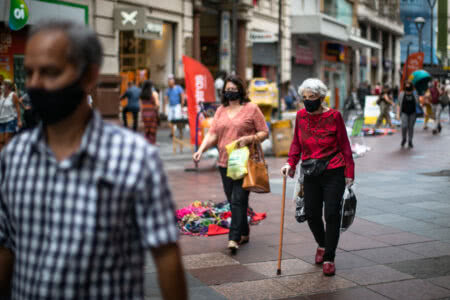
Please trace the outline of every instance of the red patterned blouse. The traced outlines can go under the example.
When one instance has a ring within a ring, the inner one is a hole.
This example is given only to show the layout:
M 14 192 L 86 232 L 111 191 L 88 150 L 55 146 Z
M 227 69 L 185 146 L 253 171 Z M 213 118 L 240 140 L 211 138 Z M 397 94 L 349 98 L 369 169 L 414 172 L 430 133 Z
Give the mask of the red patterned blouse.
M 354 163 L 350 144 L 343 119 L 339 111 L 332 109 L 317 115 L 309 114 L 304 108 L 298 112 L 296 117 L 294 137 L 290 148 L 288 162 L 291 168 L 295 168 L 300 159 L 305 160 L 312 158 L 316 159 L 325 158 L 338 151 L 338 154 L 333 157 L 328 165 L 327 169 L 334 169 L 340 167 L 345 167 L 345 177 L 354 179 Z

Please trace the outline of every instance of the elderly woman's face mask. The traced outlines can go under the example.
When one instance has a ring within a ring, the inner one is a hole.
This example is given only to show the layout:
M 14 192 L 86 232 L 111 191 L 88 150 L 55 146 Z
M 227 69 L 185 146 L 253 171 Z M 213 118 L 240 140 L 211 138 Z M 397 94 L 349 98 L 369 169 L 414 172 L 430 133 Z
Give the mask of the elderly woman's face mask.
M 316 94 L 312 93 L 308 91 L 305 91 L 303 95 L 303 98 L 306 111 L 312 113 L 316 111 L 320 108 L 322 100 L 320 96 Z

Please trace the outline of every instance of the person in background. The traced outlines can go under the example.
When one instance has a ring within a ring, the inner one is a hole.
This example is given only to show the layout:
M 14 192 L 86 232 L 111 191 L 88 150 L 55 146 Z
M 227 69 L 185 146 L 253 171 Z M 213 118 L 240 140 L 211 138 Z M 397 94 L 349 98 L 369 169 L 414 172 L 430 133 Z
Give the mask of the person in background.
M 450 80 L 448 79 L 446 79 L 445 84 L 444 91 L 447 95 L 450 100 Z M 448 104 L 447 107 L 448 107 L 449 115 L 449 122 L 450 120 L 450 104 Z
M 220 102 L 222 97 L 222 92 L 224 84 L 224 81 L 227 76 L 227 72 L 222 70 L 218 72 L 218 75 L 216 79 L 214 84 L 215 88 L 216 96 L 216 102 Z
M 3 91 L 3 87 L 4 77 L 1 73 L 0 75 L 0 95 Z
M 370 89 L 368 81 L 363 81 L 365 82 L 361 82 L 358 88 L 357 93 L 358 100 L 360 104 L 362 110 L 364 113 L 365 107 L 365 102 L 366 96 L 370 95 Z
M 412 83 L 409 81 L 405 83 L 405 90 L 400 93 L 397 111 L 397 118 L 401 119 L 402 135 L 401 147 L 403 148 L 408 140 L 408 147 L 413 149 L 413 141 L 414 127 L 416 120 L 416 108 L 419 103 L 418 96 L 414 92 L 414 88 Z
M 380 82 L 377 82 L 374 89 L 373 94 L 376 95 L 380 95 L 382 92 L 382 87 Z
M 185 103 L 185 94 L 183 88 L 179 85 L 175 84 L 175 80 L 174 75 L 170 74 L 168 77 L 168 87 L 166 91 L 165 99 L 165 103 L 169 103 L 168 121 L 170 122 L 178 120 L 182 118 L 182 109 Z M 172 123 L 169 123 L 172 130 L 171 129 L 172 135 L 174 131 L 174 127 Z
M 286 106 L 286 110 L 292 110 L 296 109 L 296 103 L 299 101 L 298 96 L 296 91 L 290 80 L 286 81 L 287 93 L 285 97 L 284 98 Z
M 21 98 L 20 97 L 19 101 L 23 108 L 24 109 L 23 114 L 22 129 L 29 129 L 33 128 L 38 124 L 39 120 L 38 116 L 32 108 L 32 105 L 31 100 L 27 92 L 25 92 Z
M 11 299 L 20 300 L 38 299 L 59 300 L 102 300 L 145 300 L 144 279 L 146 258 L 151 252 L 156 266 L 163 299 L 187 299 L 187 291 L 180 251 L 177 244 L 178 236 L 174 212 L 175 208 L 158 150 L 146 142 L 143 137 L 103 120 L 99 112 L 91 109 L 87 101 L 87 94 L 97 85 L 103 58 L 102 45 L 94 31 L 84 25 L 66 20 L 54 20 L 33 24 L 25 49 L 26 86 L 33 106 L 42 121 L 40 125 L 13 138 L 0 154 L 0 276 L 10 272 L 10 276 L 0 277 L 0 287 L 8 286 L 8 280 L 13 286 L 0 292 L 11 292 Z
M 426 130 L 428 129 L 428 123 L 430 119 L 434 120 L 435 119 L 433 114 L 432 103 L 431 87 L 430 85 L 428 89 L 427 89 L 422 97 L 422 106 L 424 113 L 424 124 L 423 129 Z
M 382 92 L 379 97 L 377 101 L 377 103 L 380 107 L 380 113 L 376 122 L 375 128 L 379 128 L 382 124 L 383 120 L 386 120 L 387 125 L 391 128 L 393 128 L 391 121 L 390 113 L 391 107 L 394 107 L 395 105 L 390 94 L 390 90 L 389 86 L 384 86 Z
M 305 211 L 308 224 L 318 245 L 315 258 L 315 264 L 323 264 L 323 273 L 327 276 L 333 276 L 336 270 L 334 262 L 340 233 L 341 207 L 342 199 L 346 186 L 352 186 L 354 179 L 354 163 L 345 125 L 342 117 L 339 111 L 323 106 L 323 101 L 328 89 L 320 79 L 310 78 L 304 81 L 299 89 L 299 93 L 304 101 L 305 108 L 297 112 L 295 124 L 294 137 L 290 149 L 287 162 L 281 169 L 282 176 L 294 177 L 296 166 L 301 159 L 303 163 L 311 159 L 321 159 L 330 161 L 324 173 L 314 176 L 304 174 L 304 189 Z M 325 227 L 322 219 L 323 211 L 323 204 L 325 204 Z
M 430 87 L 432 109 L 435 120 L 435 127 L 432 131 L 433 135 L 435 135 L 439 132 L 441 132 L 442 126 L 441 127 L 440 117 L 442 110 L 442 106 L 440 103 L 440 98 L 443 93 L 443 91 L 439 85 L 439 82 L 436 78 L 433 82 L 431 89 Z
M 14 91 L 14 87 L 13 83 L 9 80 L 3 80 L 3 91 L 0 95 L 0 149 L 4 147 L 18 130 L 22 125 L 21 115 L 20 102 L 18 97 Z
M 211 128 L 207 133 L 198 151 L 193 154 L 193 161 L 199 162 L 204 151 L 213 146 L 217 145 L 219 152 L 219 159 L 218 163 L 224 190 L 227 199 L 231 206 L 232 217 L 229 234 L 228 248 L 234 252 L 239 248 L 239 244 L 243 244 L 249 242 L 249 228 L 247 216 L 247 212 L 249 199 L 249 192 L 242 188 L 243 179 L 238 180 L 234 180 L 226 176 L 227 172 L 228 156 L 225 146 L 234 141 L 238 141 L 238 147 L 243 147 L 255 142 L 263 142 L 268 136 L 268 128 L 266 124 L 264 116 L 258 106 L 248 100 L 246 89 L 242 80 L 236 76 L 230 76 L 225 79 L 224 88 L 222 92 L 222 104 L 216 111 Z
M 126 107 L 122 110 L 122 116 L 125 128 L 126 127 L 128 127 L 127 113 L 129 112 L 132 113 L 133 119 L 133 130 L 136 132 L 138 129 L 138 114 L 140 109 L 139 104 L 139 98 L 141 93 L 141 89 L 135 85 L 134 81 L 130 81 L 128 84 L 128 88 L 124 94 L 120 97 L 121 100 L 125 98 L 127 98 L 127 103 Z
M 356 112 L 357 115 L 361 115 L 363 111 L 362 110 L 357 95 L 357 91 L 356 87 L 353 87 L 348 95 L 348 96 L 344 105 L 344 109 L 343 116 L 344 122 L 347 122 L 352 112 Z
M 159 99 L 158 94 L 154 88 L 152 82 L 148 80 L 145 80 L 142 86 L 142 91 L 140 97 L 141 113 L 142 119 L 144 126 L 144 134 L 148 142 L 152 144 L 156 144 L 156 138 L 158 123 Z

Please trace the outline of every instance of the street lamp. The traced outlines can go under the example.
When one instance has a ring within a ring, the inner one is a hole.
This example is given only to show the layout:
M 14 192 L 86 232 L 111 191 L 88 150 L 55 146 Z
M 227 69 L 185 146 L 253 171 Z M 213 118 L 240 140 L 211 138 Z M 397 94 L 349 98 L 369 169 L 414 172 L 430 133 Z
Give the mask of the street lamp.
M 408 41 L 407 48 L 407 53 L 406 58 L 408 59 L 410 52 L 410 47 L 413 43 L 411 40 L 409 43 Z
M 422 52 L 422 31 L 425 24 L 425 19 L 422 17 L 418 17 L 416 18 L 415 18 L 414 22 L 418 31 L 419 37 L 419 52 Z
M 431 33 L 430 37 L 431 41 L 430 60 L 430 64 L 432 67 L 433 63 L 433 53 L 434 43 L 433 45 L 434 30 L 433 26 L 434 20 L 434 9 L 437 0 L 429 0 L 427 1 L 430 7 L 431 15 L 431 24 L 430 28 Z

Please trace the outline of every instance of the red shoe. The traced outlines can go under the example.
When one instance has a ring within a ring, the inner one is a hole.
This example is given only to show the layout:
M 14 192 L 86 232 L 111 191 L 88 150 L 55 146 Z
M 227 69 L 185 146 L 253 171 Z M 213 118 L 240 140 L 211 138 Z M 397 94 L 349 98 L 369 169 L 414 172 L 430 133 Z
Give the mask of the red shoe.
M 323 265 L 323 272 L 325 276 L 331 276 L 335 275 L 335 264 L 332 262 L 325 261 Z
M 315 263 L 318 264 L 322 264 L 324 260 L 323 259 L 324 253 L 325 255 L 325 250 L 326 249 L 318 247 L 320 248 L 317 248 L 315 259 Z

